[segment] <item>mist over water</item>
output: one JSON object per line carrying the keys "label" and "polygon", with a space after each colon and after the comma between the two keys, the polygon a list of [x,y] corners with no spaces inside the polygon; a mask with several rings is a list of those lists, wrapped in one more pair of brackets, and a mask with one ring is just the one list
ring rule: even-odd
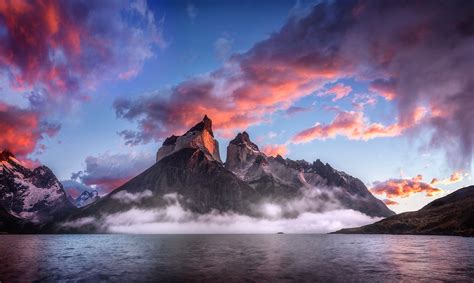
{"label": "mist over water", "polygon": [[173,281],[177,280],[214,281],[218,280],[235,281],[345,281],[369,282],[394,281],[452,281],[471,282],[474,278],[474,238],[434,236],[347,235],[285,235],[0,235],[0,282],[26,282],[35,280],[50,281],[66,280],[105,281]]}

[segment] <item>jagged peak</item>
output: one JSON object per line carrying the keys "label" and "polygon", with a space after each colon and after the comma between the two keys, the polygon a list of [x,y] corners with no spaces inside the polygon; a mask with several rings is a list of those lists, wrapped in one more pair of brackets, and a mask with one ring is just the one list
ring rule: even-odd
{"label": "jagged peak", "polygon": [[251,141],[249,135],[246,131],[241,132],[243,133],[238,133],[236,137],[232,140],[231,139],[230,144],[239,145],[245,145],[251,148],[252,150],[259,151],[259,150],[258,146]]}
{"label": "jagged peak", "polygon": [[198,123],[189,130],[186,133],[186,134],[190,132],[201,131],[206,130],[210,133],[212,137],[214,137],[212,129],[212,120],[206,115],[205,115],[202,121]]}
{"label": "jagged peak", "polygon": [[0,152],[0,161],[9,161],[10,157],[15,158],[14,154],[10,151],[6,149]]}
{"label": "jagged peak", "polygon": [[199,148],[205,151],[214,159],[220,162],[222,162],[220,158],[218,144],[217,140],[215,140],[212,129],[212,121],[206,114],[202,121],[198,123],[185,133],[184,135],[178,136],[173,135],[164,140],[162,146],[157,153],[156,162],[167,156],[184,148]]}

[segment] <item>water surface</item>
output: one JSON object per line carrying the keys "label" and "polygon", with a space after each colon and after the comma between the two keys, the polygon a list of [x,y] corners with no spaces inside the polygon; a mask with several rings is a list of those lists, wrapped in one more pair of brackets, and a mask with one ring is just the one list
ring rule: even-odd
{"label": "water surface", "polygon": [[361,282],[380,281],[423,281],[430,282],[441,280],[474,282],[474,238],[427,236],[350,235],[284,235],[0,235],[0,281],[5,282],[44,280],[49,281],[67,280],[106,281],[155,281],[159,280],[224,281],[240,281],[244,280],[273,282],[278,281],[357,281]]}

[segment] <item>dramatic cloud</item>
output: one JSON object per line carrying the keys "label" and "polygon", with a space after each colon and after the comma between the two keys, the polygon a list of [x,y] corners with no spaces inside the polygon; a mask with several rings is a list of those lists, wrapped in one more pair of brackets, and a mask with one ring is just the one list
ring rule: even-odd
{"label": "dramatic cloud", "polygon": [[154,15],[147,7],[145,1],[101,1],[97,2],[85,1],[21,1],[1,1],[0,6],[0,24],[3,28],[0,34],[0,67],[8,76],[12,85],[19,89],[43,89],[50,97],[77,94],[80,89],[94,87],[97,81],[106,77],[128,77],[135,70],[139,70],[145,60],[153,55],[153,45],[165,46],[160,25],[155,22]]}
{"label": "dramatic cloud", "polygon": [[89,94],[102,80],[113,79],[129,79],[139,72],[145,60],[151,57],[155,46],[165,47],[166,43],[162,35],[162,21],[156,22],[153,14],[148,8],[145,1],[59,1],[47,0],[41,1],[8,0],[0,2],[0,80],[4,92],[27,96],[29,105],[22,109],[6,105],[0,99],[2,117],[1,122],[5,134],[0,139],[0,146],[10,148],[15,154],[26,155],[34,151],[38,143],[45,135],[52,136],[60,128],[47,122],[52,114],[67,111],[75,102],[89,100]]}
{"label": "dramatic cloud", "polygon": [[[454,166],[468,166],[472,158],[474,135],[472,91],[474,87],[474,63],[473,16],[474,2],[466,0],[448,1],[332,1],[318,4],[303,16],[291,16],[280,30],[242,54],[235,54],[219,69],[214,72],[183,82],[172,89],[166,99],[160,93],[133,101],[117,101],[116,106],[118,116],[138,122],[139,132],[123,132],[131,143],[147,142],[152,139],[160,139],[176,130],[177,125],[189,126],[190,121],[197,121],[205,112],[214,118],[218,129],[241,129],[266,120],[268,114],[280,109],[287,109],[295,100],[313,93],[326,84],[349,77],[368,84],[370,90],[398,105],[398,126],[387,128],[377,124],[366,129],[369,136],[391,136],[413,126],[413,116],[419,107],[427,107],[428,113],[423,125],[433,129],[430,146],[443,149]],[[355,135],[364,139],[364,133]]]}
{"label": "dramatic cloud", "polygon": [[373,194],[378,195],[385,195],[388,199],[395,198],[405,198],[417,193],[424,193],[426,197],[432,197],[438,194],[444,192],[440,189],[436,188],[429,184],[422,181],[422,177],[423,176],[419,175],[412,179],[392,179],[382,182],[375,182],[373,187],[370,190]]}
{"label": "dramatic cloud", "polygon": [[271,156],[275,156],[279,155],[281,156],[285,156],[288,152],[287,146],[284,144],[276,144],[274,145],[267,145],[263,147],[263,152],[267,155]]}
{"label": "dramatic cloud", "polygon": [[336,101],[345,97],[349,95],[352,91],[352,87],[348,86],[343,85],[345,84],[339,83],[337,84],[325,91],[320,93],[319,96],[325,96],[332,95],[336,96],[332,99],[332,101]]}
{"label": "dramatic cloud", "polygon": [[37,149],[41,140],[46,137],[52,137],[59,131],[59,125],[47,123],[41,119],[42,113],[35,109],[29,108],[25,109],[10,105],[5,104],[0,101],[0,150],[7,149],[14,153],[17,156],[22,159],[27,155]]}
{"label": "dramatic cloud", "polygon": [[138,154],[134,153],[126,154],[114,154],[106,153],[96,157],[90,156],[85,159],[86,170],[75,173],[71,178],[74,180],[78,180],[87,186],[91,186],[98,190],[100,194],[106,194],[118,187],[148,168],[153,164],[155,159],[153,155],[149,154]]}

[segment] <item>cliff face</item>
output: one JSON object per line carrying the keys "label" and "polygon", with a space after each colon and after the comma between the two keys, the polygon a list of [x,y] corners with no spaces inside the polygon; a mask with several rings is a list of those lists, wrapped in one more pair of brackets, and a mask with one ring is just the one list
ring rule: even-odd
{"label": "cliff face", "polygon": [[418,211],[402,213],[385,219],[370,225],[363,226],[357,228],[343,229],[335,233],[346,234],[408,234],[431,235],[447,235],[474,236],[474,186],[469,186],[458,190],[444,197],[435,200]]}

